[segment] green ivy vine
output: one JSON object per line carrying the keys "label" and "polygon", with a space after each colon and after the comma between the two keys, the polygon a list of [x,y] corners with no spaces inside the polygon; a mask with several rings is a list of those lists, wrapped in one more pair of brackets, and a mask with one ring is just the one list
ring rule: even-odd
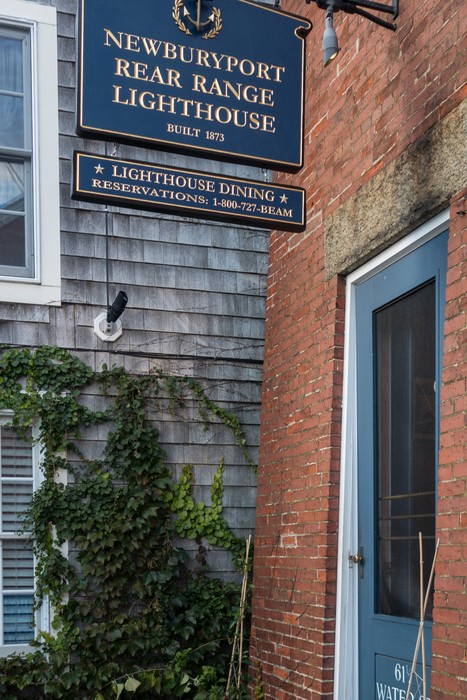
{"label": "green ivy vine", "polygon": [[[147,415],[164,400],[172,412],[183,408],[188,398],[194,399],[206,431],[212,422],[221,422],[230,428],[249,465],[253,466],[239,420],[210,399],[199,382],[191,378],[169,376],[160,371],[147,375],[128,374],[123,368],[104,368],[97,373],[67,351],[52,346],[35,349],[6,349],[0,357],[0,408],[12,410],[12,425],[25,438],[32,426],[38,426],[37,441],[41,444],[43,480],[32,499],[23,527],[34,539],[37,568],[37,606],[47,600],[53,609],[53,631],[40,633],[33,652],[23,655],[12,655],[0,661],[0,697],[10,700],[21,698],[54,698],[76,700],[104,700],[118,697],[217,699],[225,698],[225,684],[230,660],[231,636],[236,625],[240,587],[205,575],[206,543],[229,550],[240,572],[243,566],[244,542],[235,537],[222,516],[223,461],[219,466],[211,487],[211,506],[193,500],[191,464],[186,466],[178,483],[174,481],[155,426]],[[95,460],[84,456],[83,438],[91,433],[107,437],[102,456]],[[199,567],[189,567],[185,552],[175,544],[178,536],[196,541]],[[91,408],[89,397],[98,394],[103,408]],[[233,698],[247,697],[243,686],[229,694]],[[66,484],[56,475],[67,472]]]}

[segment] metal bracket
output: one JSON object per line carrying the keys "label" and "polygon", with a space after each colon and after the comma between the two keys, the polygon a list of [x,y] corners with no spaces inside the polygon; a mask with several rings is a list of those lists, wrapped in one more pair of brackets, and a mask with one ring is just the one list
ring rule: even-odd
{"label": "metal bracket", "polygon": [[394,20],[398,17],[399,11],[399,0],[394,0],[389,4],[378,2],[374,2],[371,0],[306,0],[306,3],[315,2],[319,8],[325,10],[330,7],[336,12],[341,10],[350,14],[357,14],[385,28],[395,31],[397,27],[394,22],[389,22],[367,11],[370,10],[391,15]]}

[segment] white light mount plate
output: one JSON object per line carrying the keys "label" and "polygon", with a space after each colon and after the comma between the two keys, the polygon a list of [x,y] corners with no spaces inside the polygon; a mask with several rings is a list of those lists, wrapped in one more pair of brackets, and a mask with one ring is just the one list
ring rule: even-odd
{"label": "white light mount plate", "polygon": [[107,312],[103,312],[97,316],[94,321],[94,332],[99,339],[108,342],[115,342],[122,334],[122,324],[120,319],[111,323],[107,323]]}

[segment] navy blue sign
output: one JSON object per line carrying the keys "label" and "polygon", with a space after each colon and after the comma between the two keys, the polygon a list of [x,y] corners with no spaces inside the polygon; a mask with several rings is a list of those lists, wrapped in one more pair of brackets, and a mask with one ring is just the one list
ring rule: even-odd
{"label": "navy blue sign", "polygon": [[108,139],[137,141],[141,144],[223,159],[244,161],[281,170],[297,170],[303,165],[303,131],[305,38],[312,26],[308,20],[244,0],[89,0],[80,0],[79,71],[78,132]]}
{"label": "navy blue sign", "polygon": [[106,203],[113,205],[164,211],[174,214],[229,222],[248,223],[260,227],[293,231],[302,231],[305,227],[305,189],[285,186],[186,170],[75,152],[74,157],[74,169],[73,198]]}

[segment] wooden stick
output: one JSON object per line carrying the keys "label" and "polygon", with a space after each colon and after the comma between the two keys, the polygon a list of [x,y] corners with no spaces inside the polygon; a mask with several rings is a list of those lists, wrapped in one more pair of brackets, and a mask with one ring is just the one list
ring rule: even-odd
{"label": "wooden stick", "polygon": [[[423,607],[423,615],[425,615],[429,599],[429,596],[434,576],[435,564],[437,557],[438,550],[440,542],[439,537],[436,544],[429,580],[426,591],[425,596]],[[415,650],[413,660],[411,671],[409,677],[409,682],[406,695],[407,699],[408,700],[411,688],[413,676],[415,671],[416,663],[418,656],[421,639],[421,628],[419,627]]]}
{"label": "wooden stick", "polygon": [[230,662],[228,680],[227,682],[225,698],[227,699],[228,697],[233,671],[236,646],[238,636],[239,626],[239,620],[237,620],[232,647],[231,658]]}
{"label": "wooden stick", "polygon": [[423,694],[424,700],[426,699],[426,665],[425,642],[425,633],[424,622],[425,616],[424,601],[425,599],[423,585],[423,548],[422,533],[419,532],[420,567],[420,623],[421,635],[422,657]]}
{"label": "wooden stick", "polygon": [[245,563],[244,573],[242,585],[240,616],[240,637],[239,660],[239,668],[237,678],[237,688],[240,688],[242,673],[243,638],[245,606],[247,593],[248,575],[248,566],[249,552],[251,540],[251,535],[249,535],[246,546]]}
{"label": "wooden stick", "polygon": [[228,679],[224,699],[228,699],[233,673],[234,675],[235,655],[238,643],[239,645],[239,666],[237,676],[237,688],[240,687],[242,671],[243,637],[243,626],[247,591],[248,575],[248,566],[249,552],[251,541],[251,535],[249,535],[246,544],[245,561],[240,600],[240,606],[239,617],[237,620],[232,647],[231,659],[230,663]]}

